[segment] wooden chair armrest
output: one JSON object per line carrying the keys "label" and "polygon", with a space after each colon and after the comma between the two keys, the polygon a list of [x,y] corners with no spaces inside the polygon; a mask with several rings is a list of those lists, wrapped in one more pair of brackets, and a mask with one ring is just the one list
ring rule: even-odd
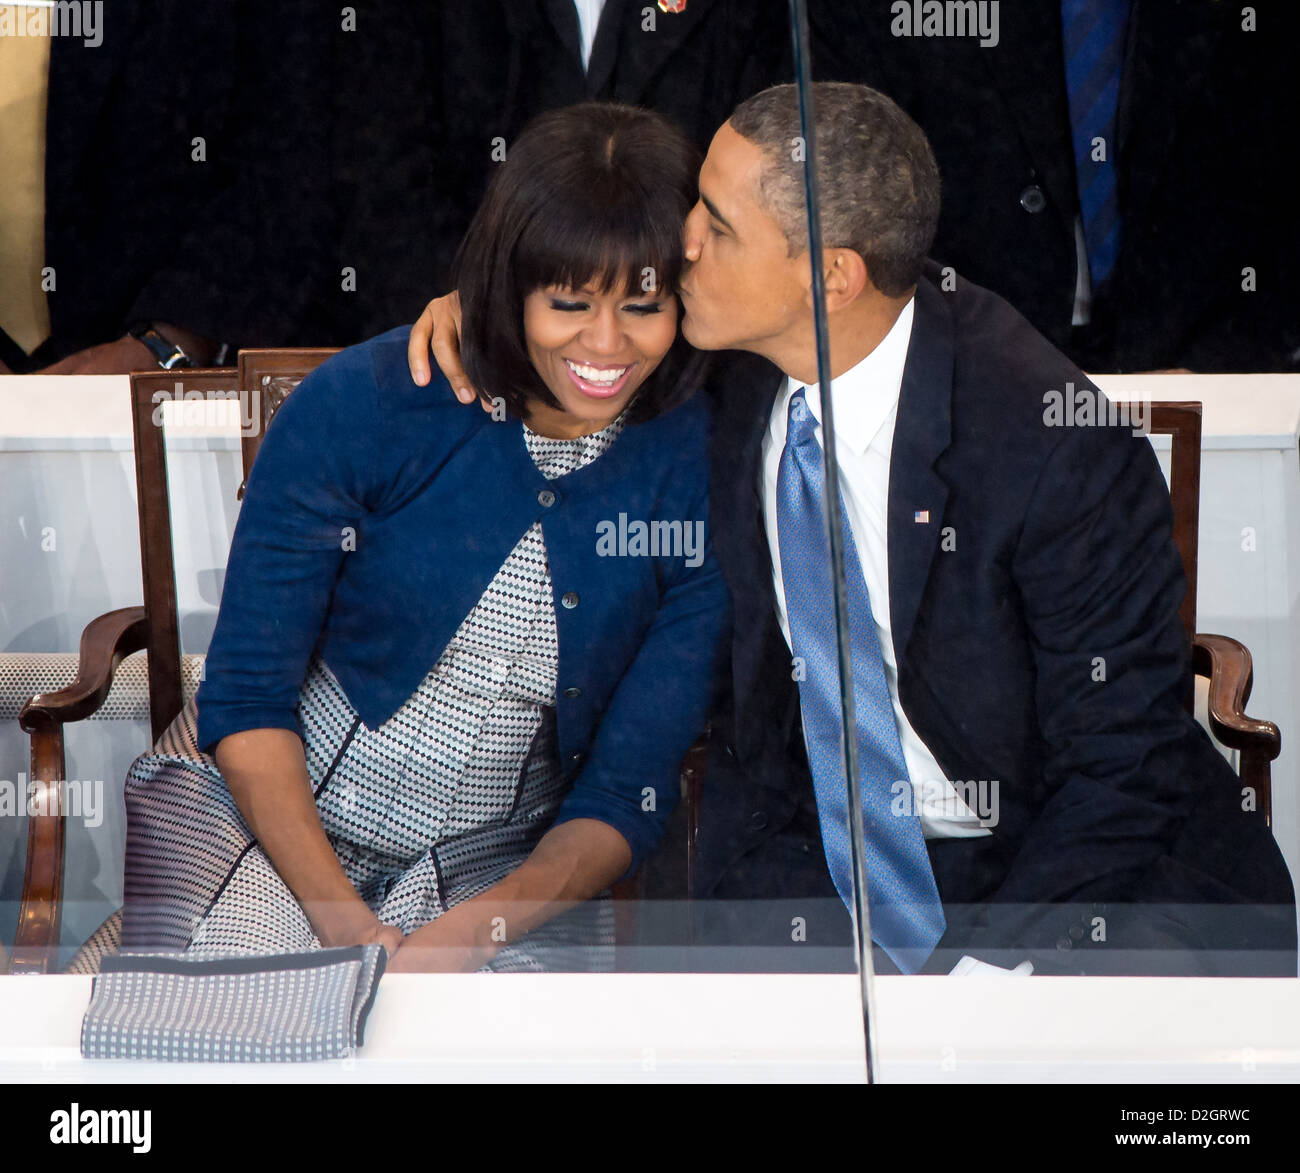
{"label": "wooden chair armrest", "polygon": [[1198,634],[1193,643],[1193,671],[1210,680],[1208,705],[1211,728],[1219,741],[1229,748],[1259,752],[1270,762],[1280,754],[1280,731],[1274,722],[1249,718],[1244,711],[1252,686],[1253,666],[1250,652],[1237,640],[1222,635]]}
{"label": "wooden chair armrest", "polygon": [[1243,710],[1250,695],[1253,668],[1249,651],[1237,641],[1226,636],[1198,634],[1193,642],[1193,667],[1195,674],[1209,678],[1208,711],[1211,730],[1222,744],[1239,751],[1243,800],[1253,793],[1255,805],[1271,827],[1271,762],[1280,754],[1281,742],[1280,731],[1275,723],[1249,718]]}
{"label": "wooden chair armrest", "polygon": [[135,606],[116,610],[97,617],[83,631],[80,643],[78,671],[73,683],[54,692],[35,695],[28,700],[18,715],[19,725],[30,734],[53,730],[65,724],[85,719],[98,710],[108,695],[116,668],[125,657],[145,647],[148,631],[148,623],[144,607]]}
{"label": "wooden chair armrest", "polygon": [[65,779],[64,724],[91,717],[108,696],[116,669],[125,657],[145,647],[149,629],[144,607],[123,608],[97,617],[82,632],[76,679],[64,688],[31,697],[19,712],[19,725],[31,736],[31,796],[36,812],[28,817],[25,870],[13,951],[8,966],[9,972],[45,973],[57,956],[61,931],[62,892],[66,825],[60,800]]}

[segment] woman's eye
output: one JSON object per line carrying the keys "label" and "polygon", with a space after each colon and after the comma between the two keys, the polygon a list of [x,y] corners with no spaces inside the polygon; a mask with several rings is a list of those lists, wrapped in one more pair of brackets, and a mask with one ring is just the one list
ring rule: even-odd
{"label": "woman's eye", "polygon": [[658,303],[638,303],[624,307],[629,312],[641,315],[657,314],[662,311],[662,306]]}
{"label": "woman's eye", "polygon": [[588,309],[588,303],[568,301],[560,299],[552,298],[550,302],[552,309],[567,312],[577,312]]}

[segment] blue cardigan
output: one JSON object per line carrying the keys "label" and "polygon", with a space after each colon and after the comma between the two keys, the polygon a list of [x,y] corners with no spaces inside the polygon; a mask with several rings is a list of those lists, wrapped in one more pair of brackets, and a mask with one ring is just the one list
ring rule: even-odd
{"label": "blue cardigan", "polygon": [[548,553],[558,632],[557,725],[562,766],[573,785],[556,819],[596,818],[619,830],[633,851],[633,870],[654,846],[679,796],[678,764],[704,724],[720,664],[729,615],[727,592],[706,539],[701,556],[665,539],[656,557],[637,543],[638,522],[679,522],[707,536],[709,416],[704,395],[647,423],[628,426],[611,448],[590,466],[548,482],[529,457],[518,420],[495,421],[477,406],[462,406],[440,376],[423,389],[411,381],[406,362],[406,326],[339,353],[305,379],[273,418],[252,471],[231,548],[220,610],[198,696],[198,739],[206,751],[231,733],[261,728],[299,729],[295,708],[311,655],[319,651],[368,728],[384,724],[419,685],[522,535],[540,518]]}

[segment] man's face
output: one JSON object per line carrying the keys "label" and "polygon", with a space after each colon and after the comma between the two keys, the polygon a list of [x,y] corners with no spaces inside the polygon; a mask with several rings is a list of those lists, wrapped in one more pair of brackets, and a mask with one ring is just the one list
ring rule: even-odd
{"label": "man's face", "polygon": [[806,248],[791,258],[785,236],[777,222],[757,203],[757,180],[763,164],[759,147],[735,132],[727,122],[716,132],[700,173],[700,199],[688,216],[684,230],[687,266],[679,289],[684,310],[682,329],[687,340],[700,350],[741,349],[771,356],[776,341],[807,315],[807,296],[810,280]]}

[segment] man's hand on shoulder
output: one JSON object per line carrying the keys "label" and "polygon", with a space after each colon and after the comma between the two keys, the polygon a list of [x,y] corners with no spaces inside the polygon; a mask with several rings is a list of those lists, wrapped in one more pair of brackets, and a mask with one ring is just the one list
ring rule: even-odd
{"label": "man's hand on shoulder", "polygon": [[458,293],[453,291],[430,302],[411,329],[408,344],[408,362],[413,381],[420,386],[428,385],[431,377],[429,358],[430,351],[460,402],[467,405],[478,399],[484,410],[491,413],[491,405],[479,397],[461,366],[460,349],[461,312]]}

